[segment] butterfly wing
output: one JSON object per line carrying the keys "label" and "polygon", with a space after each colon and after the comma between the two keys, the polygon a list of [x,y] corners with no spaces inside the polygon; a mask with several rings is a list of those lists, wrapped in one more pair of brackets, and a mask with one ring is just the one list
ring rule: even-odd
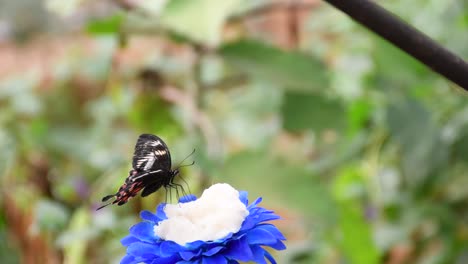
{"label": "butterfly wing", "polygon": [[139,137],[135,146],[132,165],[133,167],[125,181],[117,193],[103,197],[101,201],[105,202],[114,197],[116,197],[114,201],[98,208],[98,210],[108,205],[117,203],[119,205],[125,204],[130,198],[134,197],[137,193],[143,189],[142,196],[146,196],[156,191],[169,182],[171,175],[171,159],[169,149],[162,139],[152,134],[142,134]]}
{"label": "butterfly wing", "polygon": [[140,190],[144,188],[144,185],[142,181],[137,181],[133,182],[129,181],[126,181],[119,189],[117,193],[110,195],[108,195],[102,198],[102,202],[105,202],[114,197],[115,197],[115,200],[111,202],[101,206],[100,207],[96,209],[99,210],[111,204],[118,204],[119,206],[125,204],[131,198],[135,196]]}
{"label": "butterfly wing", "polygon": [[143,190],[141,194],[142,197],[145,197],[155,192],[164,185],[162,183],[161,181],[157,181],[155,182],[150,184],[146,186]]}
{"label": "butterfly wing", "polygon": [[139,172],[146,172],[160,170],[166,171],[170,171],[171,167],[171,158],[169,150],[167,146],[162,139],[154,135],[150,134],[143,134],[139,136],[139,137],[135,146],[135,149],[133,157],[133,169]]}

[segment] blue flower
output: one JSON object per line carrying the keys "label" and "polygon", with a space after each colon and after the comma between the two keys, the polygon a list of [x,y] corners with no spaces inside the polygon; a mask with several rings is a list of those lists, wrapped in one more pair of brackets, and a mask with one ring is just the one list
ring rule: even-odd
{"label": "blue flower", "polygon": [[[168,219],[164,209],[166,204],[160,204],[155,213],[148,211],[142,211],[140,215],[144,221],[137,224],[130,228],[130,234],[121,240],[122,244],[127,247],[127,253],[121,261],[122,264],[144,263],[153,264],[193,264],[197,263],[204,264],[227,264],[252,261],[256,263],[267,263],[266,259],[271,263],[276,263],[272,255],[263,248],[264,246],[279,250],[285,250],[285,246],[282,241],[286,239],[275,226],[266,222],[281,218],[271,211],[257,205],[263,200],[259,198],[254,202],[248,205],[247,191],[238,192],[240,200],[248,212],[237,232],[230,232],[222,238],[207,241],[197,240],[181,245],[173,241],[163,239],[156,234],[155,229],[161,222]],[[179,203],[188,203],[198,199],[193,195],[181,197]]]}

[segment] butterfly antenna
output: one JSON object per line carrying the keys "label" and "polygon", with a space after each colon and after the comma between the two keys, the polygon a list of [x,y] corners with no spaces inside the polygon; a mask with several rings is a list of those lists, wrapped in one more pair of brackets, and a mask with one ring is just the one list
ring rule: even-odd
{"label": "butterfly antenna", "polygon": [[193,151],[181,161],[177,167],[178,168],[189,166],[191,166],[195,163],[194,160],[191,164],[187,165],[182,165],[182,163],[195,153],[195,149],[193,149]]}
{"label": "butterfly antenna", "polygon": [[192,163],[178,166],[177,168],[179,169],[183,167],[187,167],[191,166],[195,164],[195,161],[192,161]]}

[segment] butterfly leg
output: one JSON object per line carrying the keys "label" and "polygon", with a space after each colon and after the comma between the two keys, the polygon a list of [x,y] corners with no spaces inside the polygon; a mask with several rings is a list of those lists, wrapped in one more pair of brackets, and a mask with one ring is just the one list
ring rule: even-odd
{"label": "butterfly leg", "polygon": [[176,192],[177,202],[180,198],[180,193],[179,195],[178,187],[174,185],[171,185],[171,187],[175,186],[175,188],[174,188]]}
{"label": "butterfly leg", "polygon": [[179,200],[180,197],[178,189],[179,187],[181,190],[183,195],[186,196],[187,194],[184,189],[182,185],[174,182],[175,177],[172,177],[169,182],[168,187],[169,185],[171,189],[172,188],[176,189],[176,194]]}
{"label": "butterfly leg", "polygon": [[166,204],[167,202],[167,194],[169,194],[169,203],[172,203],[172,189],[169,185],[167,188],[166,186]]}
{"label": "butterfly leg", "polygon": [[[188,194],[191,194],[191,192],[190,188],[188,184],[184,179],[183,177],[179,177],[183,182],[187,188],[188,190]],[[182,192],[183,190],[184,195],[187,195],[183,186],[181,186]]]}
{"label": "butterfly leg", "polygon": [[180,188],[183,196],[185,196],[188,194],[185,191],[185,190],[182,185],[176,183],[172,183],[170,186],[176,190],[176,193],[179,199],[180,197],[178,189]]}

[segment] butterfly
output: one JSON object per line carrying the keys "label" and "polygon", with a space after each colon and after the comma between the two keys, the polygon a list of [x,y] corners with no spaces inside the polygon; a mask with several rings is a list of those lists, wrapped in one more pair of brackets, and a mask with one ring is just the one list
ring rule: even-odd
{"label": "butterfly", "polygon": [[[181,185],[174,182],[174,178],[178,175],[180,166],[172,171],[171,166],[171,156],[168,148],[164,141],[156,135],[148,134],[141,134],[138,139],[135,146],[132,165],[133,169],[130,172],[124,183],[115,194],[108,195],[102,198],[102,202],[106,202],[112,198],[115,198],[115,200],[96,209],[101,209],[111,204],[116,204],[120,206],[126,203],[131,198],[135,196],[142,190],[141,196],[145,197],[155,192],[162,187],[166,188],[175,188],[180,187],[183,189]],[[194,150],[187,158],[194,153]]]}

